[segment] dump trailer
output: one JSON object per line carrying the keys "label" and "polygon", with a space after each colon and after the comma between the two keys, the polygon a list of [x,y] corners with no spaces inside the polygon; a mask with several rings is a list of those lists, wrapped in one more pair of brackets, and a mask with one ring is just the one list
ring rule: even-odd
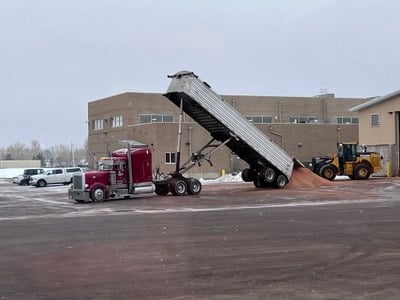
{"label": "dump trailer", "polygon": [[[242,177],[244,181],[253,182],[255,186],[261,188],[270,186],[274,186],[280,188],[284,187],[290,180],[294,166],[301,163],[291,157],[280,147],[259,129],[245,118],[233,107],[214,91],[209,84],[201,80],[192,72],[182,71],[168,77],[172,80],[167,91],[167,93],[163,95],[208,131],[212,138],[210,142],[204,146],[201,150],[202,151],[210,147],[216,147],[215,142],[225,145],[243,160],[248,163],[249,167],[242,171]],[[201,151],[192,155],[189,163],[195,163],[197,159],[205,158]]]}

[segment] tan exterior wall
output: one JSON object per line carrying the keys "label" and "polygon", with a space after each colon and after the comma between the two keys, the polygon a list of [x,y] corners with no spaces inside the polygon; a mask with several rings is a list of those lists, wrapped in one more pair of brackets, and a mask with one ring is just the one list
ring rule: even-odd
{"label": "tan exterior wall", "polygon": [[[395,98],[385,101],[364,109],[359,112],[359,129],[360,143],[365,143],[370,145],[389,144],[396,144],[396,112],[400,112],[400,96]],[[379,126],[372,127],[370,122],[371,120],[371,114],[379,114]]]}
{"label": "tan exterior wall", "polygon": [[[349,113],[349,108],[365,102],[365,99],[353,99],[306,97],[237,96],[228,95],[223,98],[229,102],[244,116],[268,116],[272,118],[272,123],[262,124],[255,124],[277,144],[291,155],[302,161],[309,162],[313,156],[330,154],[336,151],[337,142],[358,141],[358,125],[336,124],[326,124],[331,118],[340,116],[357,117],[358,113]],[[88,139],[89,149],[89,162],[93,162],[111,151],[125,147],[117,141],[129,139],[135,140],[151,145],[153,149],[153,166],[168,174],[175,169],[175,165],[165,163],[165,152],[176,152],[179,112],[178,108],[160,94],[136,93],[126,93],[88,103],[89,135]],[[211,159],[214,166],[210,166],[207,162],[203,162],[200,167],[195,167],[190,171],[192,177],[218,177],[223,169],[230,173],[242,169],[247,165],[235,156],[228,148],[224,147],[212,155]],[[182,162],[189,158],[191,153],[197,151],[211,139],[209,133],[184,114],[182,145]],[[140,124],[139,114],[165,114],[174,116],[174,123],[156,123]],[[314,117],[317,121],[309,124],[289,123],[295,117]],[[110,128],[111,117],[119,115],[123,116],[123,127]],[[93,130],[93,121],[99,119],[107,120],[102,130]]]}
{"label": "tan exterior wall", "polygon": [[[396,119],[400,117],[400,95],[374,104],[359,111],[359,129],[360,143],[364,143],[373,151],[377,151],[383,155],[383,169],[380,175],[397,176],[400,174],[400,153],[399,120]],[[371,126],[371,114],[378,114],[379,118],[379,126]]]}

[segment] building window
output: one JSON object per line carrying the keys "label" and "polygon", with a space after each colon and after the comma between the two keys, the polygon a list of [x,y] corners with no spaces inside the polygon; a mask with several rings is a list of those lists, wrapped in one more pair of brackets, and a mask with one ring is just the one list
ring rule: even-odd
{"label": "building window", "polygon": [[93,130],[102,130],[103,128],[103,119],[98,119],[100,120],[94,120],[93,123]]}
{"label": "building window", "polygon": [[272,117],[268,116],[246,116],[245,118],[250,122],[255,124],[272,123]]}
{"label": "building window", "polygon": [[154,114],[141,114],[140,117],[140,123],[147,123],[160,122],[173,122],[173,117],[172,115]]}
{"label": "building window", "polygon": [[318,122],[318,118],[314,116],[296,116],[294,117],[290,117],[289,121],[291,122],[289,123],[316,123]]}
{"label": "building window", "polygon": [[158,123],[162,122],[162,115],[152,115],[151,122],[156,122]]}
{"label": "building window", "polygon": [[123,124],[123,117],[121,116],[116,116],[111,118],[111,127],[121,127]]}
{"label": "building window", "polygon": [[262,123],[272,123],[272,117],[268,116],[264,116],[263,118],[262,116]]}
{"label": "building window", "polygon": [[173,122],[173,116],[169,115],[163,115],[162,118],[162,122]]}
{"label": "building window", "polygon": [[151,119],[152,119],[151,115],[140,115],[140,123],[151,123]]}
{"label": "building window", "polygon": [[168,164],[175,164],[176,162],[176,153],[174,152],[166,152],[165,155],[165,163]]}
{"label": "building window", "polygon": [[358,124],[358,117],[343,116],[339,116],[337,117],[333,117],[330,122],[330,123],[337,124]]}
{"label": "building window", "polygon": [[372,127],[376,127],[380,125],[379,122],[379,114],[377,113],[373,114],[371,114],[370,122],[371,126]]}

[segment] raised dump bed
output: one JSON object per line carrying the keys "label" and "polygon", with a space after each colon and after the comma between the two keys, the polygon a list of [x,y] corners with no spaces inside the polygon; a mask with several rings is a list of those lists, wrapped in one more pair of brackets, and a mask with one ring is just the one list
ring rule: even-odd
{"label": "raised dump bed", "polygon": [[172,79],[165,96],[208,131],[214,139],[223,143],[241,158],[249,164],[249,168],[242,171],[242,176],[244,181],[253,181],[256,187],[266,187],[272,185],[279,187],[283,187],[289,182],[294,165],[294,160],[282,148],[277,145],[266,135],[259,129],[245,118],[227,102],[215,92],[211,88],[207,83],[199,79],[193,72],[182,71],[168,77]]}

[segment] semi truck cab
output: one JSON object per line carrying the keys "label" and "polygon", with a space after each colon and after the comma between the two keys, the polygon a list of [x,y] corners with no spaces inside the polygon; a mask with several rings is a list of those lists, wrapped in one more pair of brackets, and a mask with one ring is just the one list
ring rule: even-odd
{"label": "semi truck cab", "polygon": [[84,202],[88,201],[101,202],[109,198],[126,197],[132,194],[154,193],[155,186],[152,180],[152,154],[150,148],[146,147],[132,148],[129,155],[128,149],[122,149],[114,151],[110,157],[102,157],[98,163],[98,169],[74,176],[73,181],[73,185],[69,193],[70,198],[74,199],[78,202]]}

